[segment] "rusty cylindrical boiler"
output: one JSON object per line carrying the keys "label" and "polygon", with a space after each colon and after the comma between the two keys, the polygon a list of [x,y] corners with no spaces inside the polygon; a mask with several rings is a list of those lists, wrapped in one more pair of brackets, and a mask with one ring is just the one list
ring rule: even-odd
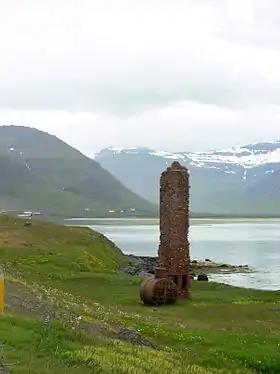
{"label": "rusty cylindrical boiler", "polygon": [[145,305],[154,305],[171,304],[175,303],[178,297],[178,292],[176,284],[169,278],[155,278],[154,275],[143,280],[140,287],[140,296],[142,300]]}

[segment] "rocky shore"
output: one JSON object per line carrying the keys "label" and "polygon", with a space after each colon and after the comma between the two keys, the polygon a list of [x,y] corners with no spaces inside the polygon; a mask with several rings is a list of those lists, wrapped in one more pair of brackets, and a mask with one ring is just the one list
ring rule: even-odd
{"label": "rocky shore", "polygon": [[[191,274],[193,278],[199,275],[204,274],[230,273],[243,272],[249,272],[252,270],[246,265],[233,265],[222,263],[217,263],[210,260],[212,259],[205,259],[204,261],[192,260],[191,263]],[[157,257],[151,257],[130,255],[126,255],[127,262],[127,266],[119,270],[119,274],[127,274],[140,277],[146,277],[154,274],[157,264]]]}

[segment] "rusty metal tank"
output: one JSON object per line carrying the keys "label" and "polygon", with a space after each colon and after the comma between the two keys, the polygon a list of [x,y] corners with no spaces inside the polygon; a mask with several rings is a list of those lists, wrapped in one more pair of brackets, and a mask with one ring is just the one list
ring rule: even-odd
{"label": "rusty metal tank", "polygon": [[176,284],[169,278],[155,278],[154,275],[143,280],[140,287],[140,296],[142,300],[145,305],[154,305],[171,304],[175,303],[178,297],[178,292]]}

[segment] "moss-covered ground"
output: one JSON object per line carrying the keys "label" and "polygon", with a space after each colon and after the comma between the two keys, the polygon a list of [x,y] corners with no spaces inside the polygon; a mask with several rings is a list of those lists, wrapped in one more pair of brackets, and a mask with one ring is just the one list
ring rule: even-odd
{"label": "moss-covered ground", "polygon": [[[192,282],[192,300],[180,301],[175,305],[153,308],[143,306],[139,298],[139,278],[117,275],[116,270],[125,263],[122,254],[99,235],[89,229],[63,227],[34,221],[30,227],[24,227],[23,221],[3,216],[0,220],[0,262],[6,275],[6,312],[0,319],[0,374],[3,365],[2,372],[51,374],[74,373],[107,373],[114,374],[129,373],[133,374],[152,373],[160,374],[171,373],[280,373],[280,293],[274,292],[248,290],[215,283]],[[124,341],[117,339],[120,326],[136,331],[161,350],[157,350],[132,344],[129,338]],[[43,319],[50,314],[50,323],[44,326]]]}

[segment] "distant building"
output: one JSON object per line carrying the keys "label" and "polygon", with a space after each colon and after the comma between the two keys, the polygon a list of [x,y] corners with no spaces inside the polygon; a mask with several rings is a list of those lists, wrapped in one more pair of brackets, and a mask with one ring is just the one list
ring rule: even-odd
{"label": "distant building", "polygon": [[33,212],[30,212],[26,211],[22,213],[27,216],[32,216],[33,214]]}
{"label": "distant building", "polygon": [[38,216],[43,215],[43,213],[39,212],[34,212],[30,214],[33,214],[31,215]]}

